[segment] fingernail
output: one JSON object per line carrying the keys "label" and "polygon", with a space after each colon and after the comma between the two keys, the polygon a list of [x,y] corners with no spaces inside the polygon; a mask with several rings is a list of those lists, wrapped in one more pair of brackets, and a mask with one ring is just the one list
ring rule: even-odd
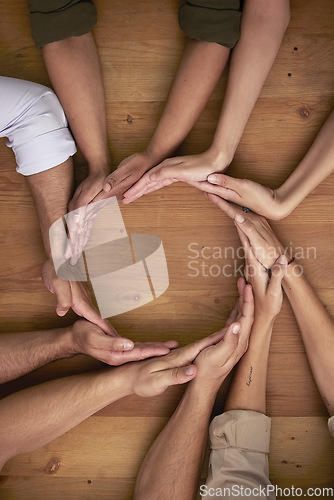
{"label": "fingernail", "polygon": [[287,264],[287,257],[285,255],[281,255],[278,260],[277,262],[280,264],[285,265]]}
{"label": "fingernail", "polygon": [[149,176],[149,180],[151,181],[155,181],[157,177],[155,173],[153,173]]}
{"label": "fingernail", "polygon": [[108,192],[111,190],[111,187],[109,183],[108,183],[104,185],[103,186],[103,191]]}
{"label": "fingernail", "polygon": [[210,182],[215,183],[217,180],[217,176],[212,174],[208,176],[207,180]]}
{"label": "fingernail", "polygon": [[187,376],[190,376],[194,374],[195,373],[195,369],[193,365],[191,365],[187,367],[185,372]]}
{"label": "fingernail", "polygon": [[232,329],[232,333],[234,334],[238,334],[240,330],[240,325],[237,324],[233,326]]}
{"label": "fingernail", "polygon": [[240,223],[242,223],[246,220],[244,218],[241,214],[237,214],[235,220]]}
{"label": "fingernail", "polygon": [[65,310],[58,310],[57,313],[57,315],[62,317],[63,316],[68,312]]}
{"label": "fingernail", "polygon": [[129,341],[125,341],[123,344],[123,349],[126,350],[131,350],[133,347],[132,343]]}

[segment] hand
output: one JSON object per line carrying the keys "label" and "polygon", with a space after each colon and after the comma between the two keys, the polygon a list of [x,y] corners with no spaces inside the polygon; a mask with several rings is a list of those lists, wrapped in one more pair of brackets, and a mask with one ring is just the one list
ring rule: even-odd
{"label": "hand", "polygon": [[106,178],[107,173],[104,171],[100,171],[97,173],[93,173],[89,174],[87,178],[82,181],[77,188],[73,196],[68,205],[69,212],[85,206],[89,204],[101,191]]}
{"label": "hand", "polygon": [[244,278],[240,278],[238,281],[239,298],[228,319],[224,328],[221,332],[223,336],[222,340],[218,343],[203,350],[197,357],[195,361],[197,368],[196,384],[207,385],[219,387],[223,381],[247,349],[250,334],[254,319],[254,300],[251,285],[246,284]]}
{"label": "hand", "polygon": [[227,168],[227,164],[217,159],[217,158],[210,149],[204,153],[195,155],[171,158],[165,160],[146,174],[130,189],[124,193],[123,203],[128,204],[142,196],[178,181],[189,182],[189,183],[201,181],[205,181],[210,174],[217,171],[223,172]]}
{"label": "hand", "polygon": [[222,174],[213,174],[208,176],[207,181],[192,184],[203,191],[217,195],[226,200],[234,203],[242,207],[245,206],[255,212],[272,220],[279,220],[290,214],[287,210],[278,190],[274,190],[266,187],[260,184],[247,179],[238,179]]}
{"label": "hand", "polygon": [[120,337],[118,333],[111,327],[111,333],[106,333],[102,330],[98,326],[84,320],[78,320],[73,325],[71,329],[72,343],[76,353],[86,354],[107,364],[117,366],[128,362],[142,360],[154,356],[160,356],[168,354],[170,350],[178,346],[177,341],[137,343],[134,343],[128,339]]}
{"label": "hand", "polygon": [[93,220],[96,215],[96,211],[88,206],[101,191],[106,175],[106,171],[99,171],[98,173],[90,174],[84,181],[80,183],[68,205],[68,209],[69,213],[67,221],[70,236],[65,253],[65,257],[70,259],[71,265],[75,265],[80,257],[85,246],[89,238],[90,233],[93,224]]}
{"label": "hand", "polygon": [[107,334],[113,335],[115,331],[105,319],[102,319],[99,313],[94,307],[90,296],[84,285],[80,282],[74,282],[61,280],[56,274],[53,264],[51,260],[47,260],[42,269],[42,279],[47,289],[56,296],[57,301],[56,312],[59,316],[64,316],[70,308],[78,315],[83,317],[101,328]]}
{"label": "hand", "polygon": [[239,236],[244,248],[246,257],[245,274],[246,279],[252,286],[255,299],[255,304],[256,318],[263,317],[269,318],[270,321],[273,321],[279,313],[281,309],[283,297],[282,288],[282,280],[286,274],[288,260],[285,255],[279,256],[274,265],[268,272],[256,258],[251,247],[249,240],[245,233],[238,229]]}
{"label": "hand", "polygon": [[[279,256],[285,254],[287,250],[282,245],[272,230],[265,218],[256,214],[249,212],[247,213],[243,212],[241,208],[224,200],[217,196],[212,194],[207,194],[208,199],[219,206],[230,218],[234,220],[236,227],[245,233],[249,240],[253,252],[258,261],[267,269],[270,269],[276,261]],[[291,256],[287,255],[289,261]]]}
{"label": "hand", "polygon": [[127,379],[130,385],[130,392],[143,397],[151,397],[163,393],[169,386],[186,383],[195,377],[197,369],[195,365],[191,364],[200,352],[207,347],[216,343],[222,339],[225,332],[221,331],[182,348],[174,350],[169,354],[157,359],[153,359],[128,365],[124,368],[128,370],[127,375]]}
{"label": "hand", "polygon": [[122,197],[123,193],[126,191],[142,177],[145,172],[155,165],[155,164],[147,151],[140,153],[136,153],[123,160],[113,172],[104,179],[102,190],[93,201],[99,201],[113,196]]}

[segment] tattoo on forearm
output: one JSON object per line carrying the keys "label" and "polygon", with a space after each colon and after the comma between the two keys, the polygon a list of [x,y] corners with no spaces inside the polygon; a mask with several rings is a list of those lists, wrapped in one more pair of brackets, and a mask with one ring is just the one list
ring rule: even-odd
{"label": "tattoo on forearm", "polygon": [[251,385],[252,379],[252,373],[253,369],[254,368],[250,367],[249,379],[247,383],[246,381],[246,385],[249,386]]}

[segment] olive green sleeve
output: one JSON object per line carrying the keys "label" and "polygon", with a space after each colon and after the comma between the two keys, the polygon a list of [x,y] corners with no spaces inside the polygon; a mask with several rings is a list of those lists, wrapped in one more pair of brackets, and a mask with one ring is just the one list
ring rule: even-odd
{"label": "olive green sleeve", "polygon": [[29,7],[31,23],[31,31],[36,47],[40,48],[46,44],[64,39],[73,36],[79,36],[89,32],[96,23],[97,16],[95,7],[91,0],[29,0]]}
{"label": "olive green sleeve", "polygon": [[240,31],[241,7],[241,0],[190,0],[182,4],[179,11],[179,24],[183,31],[190,37],[199,40],[217,43],[232,49],[238,40]]}

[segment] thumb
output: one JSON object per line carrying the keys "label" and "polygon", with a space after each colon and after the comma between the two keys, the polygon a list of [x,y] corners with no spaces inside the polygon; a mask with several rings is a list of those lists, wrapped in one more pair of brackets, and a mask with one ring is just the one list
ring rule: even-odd
{"label": "thumb", "polygon": [[197,367],[192,364],[187,366],[181,367],[176,367],[164,371],[159,373],[161,385],[163,385],[165,390],[170,386],[183,384],[188,382],[193,379],[196,375],[197,371]]}
{"label": "thumb", "polygon": [[116,170],[109,175],[108,175],[103,183],[102,190],[107,193],[111,191],[121,180],[122,175],[119,173],[121,172]]}
{"label": "thumb", "polygon": [[58,316],[63,316],[67,313],[71,306],[72,302],[72,296],[70,284],[69,282],[61,281],[59,280],[56,285],[54,283],[53,289],[56,296],[57,300],[56,312]]}
{"label": "thumb", "polygon": [[214,173],[216,174],[211,174],[207,177],[207,181],[212,184],[220,186],[225,188],[232,189],[234,188],[234,179],[224,174],[220,174]]}

